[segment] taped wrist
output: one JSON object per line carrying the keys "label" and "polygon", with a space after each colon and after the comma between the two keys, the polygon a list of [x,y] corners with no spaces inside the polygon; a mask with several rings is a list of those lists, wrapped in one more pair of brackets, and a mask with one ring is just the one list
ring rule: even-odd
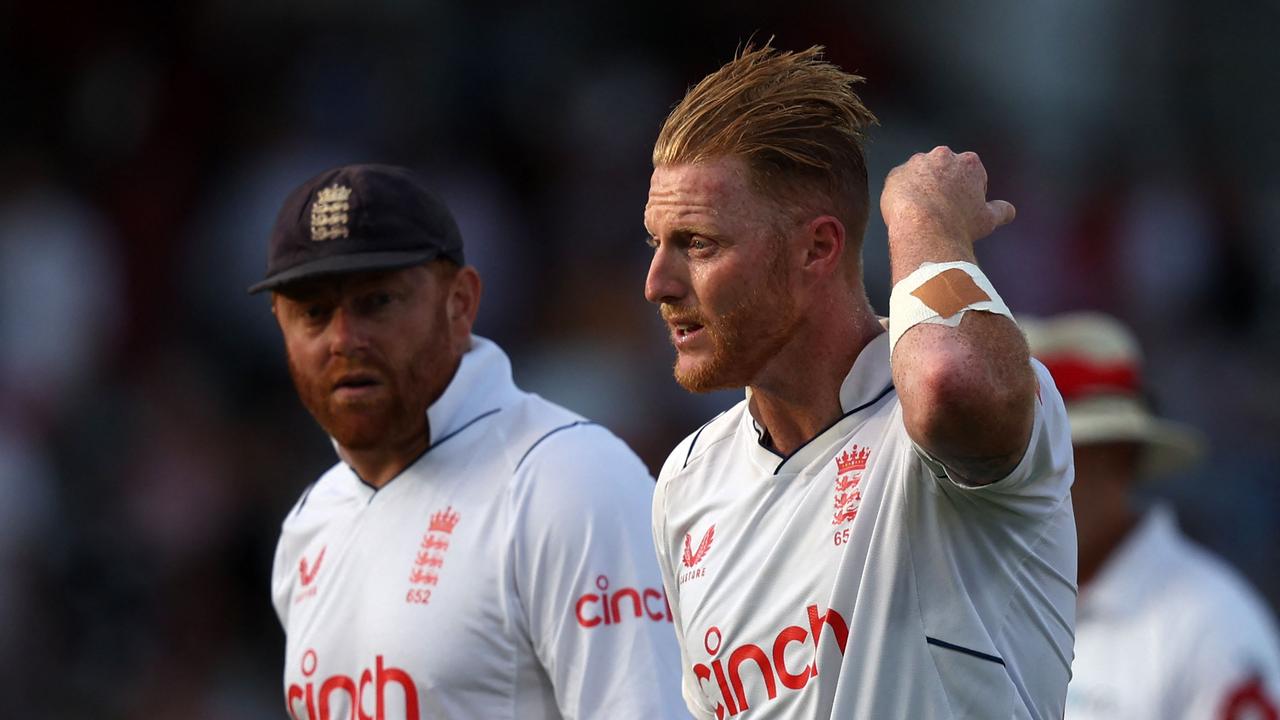
{"label": "taped wrist", "polygon": [[894,285],[891,295],[889,317],[890,357],[900,337],[913,326],[922,323],[939,324],[954,327],[959,324],[965,312],[975,310],[1000,314],[1013,319],[1011,312],[981,270],[974,264],[966,262],[952,262],[938,263],[924,262],[914,271]]}

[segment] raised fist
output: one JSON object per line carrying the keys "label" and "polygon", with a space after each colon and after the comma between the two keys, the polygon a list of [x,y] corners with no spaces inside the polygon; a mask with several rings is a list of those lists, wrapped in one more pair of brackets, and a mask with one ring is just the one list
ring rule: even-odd
{"label": "raised fist", "polygon": [[905,163],[893,169],[886,179],[880,202],[881,212],[891,237],[907,235],[928,242],[955,242],[970,251],[972,243],[1015,218],[1015,208],[1004,200],[986,201],[987,173],[978,155],[972,152],[955,153],[945,146],[940,146],[927,153],[917,153]]}

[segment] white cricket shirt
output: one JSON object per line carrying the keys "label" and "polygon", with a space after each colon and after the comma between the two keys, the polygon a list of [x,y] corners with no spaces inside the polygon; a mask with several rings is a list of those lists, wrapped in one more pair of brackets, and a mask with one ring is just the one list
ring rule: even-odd
{"label": "white cricket shirt", "polygon": [[1193,720],[1273,720],[1280,716],[1280,640],[1272,618],[1260,598],[1227,564],[1180,534],[1169,508],[1153,507],[1107,561],[1097,576],[1081,589],[1073,677],[1068,689],[1067,720]]}
{"label": "white cricket shirt", "polygon": [[888,334],[881,334],[862,351],[840,389],[844,417],[785,459],[764,447],[746,400],[714,419],[678,446],[663,467],[654,501],[654,534],[683,654],[683,692],[697,717],[781,718],[878,720],[950,718],[1061,718],[1069,675],[1076,594],[1076,543],[1069,489],[1074,475],[1066,411],[1046,369],[1034,363],[1040,387],[1029,449],[1010,476],[982,488],[953,483],[935,462],[925,459],[906,434],[889,367]]}
{"label": "white cricket shirt", "polygon": [[431,719],[655,718],[688,717],[679,700],[679,657],[647,526],[653,482],[639,459],[609,431],[513,385],[508,358],[494,343],[477,337],[445,392],[429,409],[430,449],[379,491],[361,481],[347,465],[339,462],[306,491],[284,522],[273,571],[273,600],[286,634],[285,701],[290,717],[300,720],[420,720]]}

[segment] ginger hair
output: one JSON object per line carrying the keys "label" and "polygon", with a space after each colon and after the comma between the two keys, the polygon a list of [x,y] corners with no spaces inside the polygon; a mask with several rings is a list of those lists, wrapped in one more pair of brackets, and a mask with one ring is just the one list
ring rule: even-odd
{"label": "ginger hair", "polygon": [[757,49],[748,44],[731,60],[690,89],[665,120],[653,150],[653,166],[689,164],[720,157],[741,157],[750,169],[752,188],[773,201],[793,220],[800,221],[805,213],[833,214],[844,223],[849,241],[858,258],[868,215],[868,181],[863,149],[866,130],[878,122],[852,89],[865,78],[846,72],[824,59],[821,45],[798,52],[779,51],[767,43]]}

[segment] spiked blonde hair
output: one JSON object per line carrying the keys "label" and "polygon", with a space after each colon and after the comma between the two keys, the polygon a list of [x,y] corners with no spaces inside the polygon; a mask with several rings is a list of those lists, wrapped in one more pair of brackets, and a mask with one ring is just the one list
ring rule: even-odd
{"label": "spiked blonde hair", "polygon": [[800,52],[780,51],[767,44],[755,49],[748,43],[736,57],[693,87],[667,117],[653,150],[653,166],[693,163],[717,157],[742,157],[750,169],[754,189],[767,197],[777,197],[791,214],[800,209],[833,212],[846,226],[850,243],[859,249],[868,214],[868,180],[862,146],[866,129],[878,122],[852,89],[865,78],[845,72],[824,59],[821,45]]}

